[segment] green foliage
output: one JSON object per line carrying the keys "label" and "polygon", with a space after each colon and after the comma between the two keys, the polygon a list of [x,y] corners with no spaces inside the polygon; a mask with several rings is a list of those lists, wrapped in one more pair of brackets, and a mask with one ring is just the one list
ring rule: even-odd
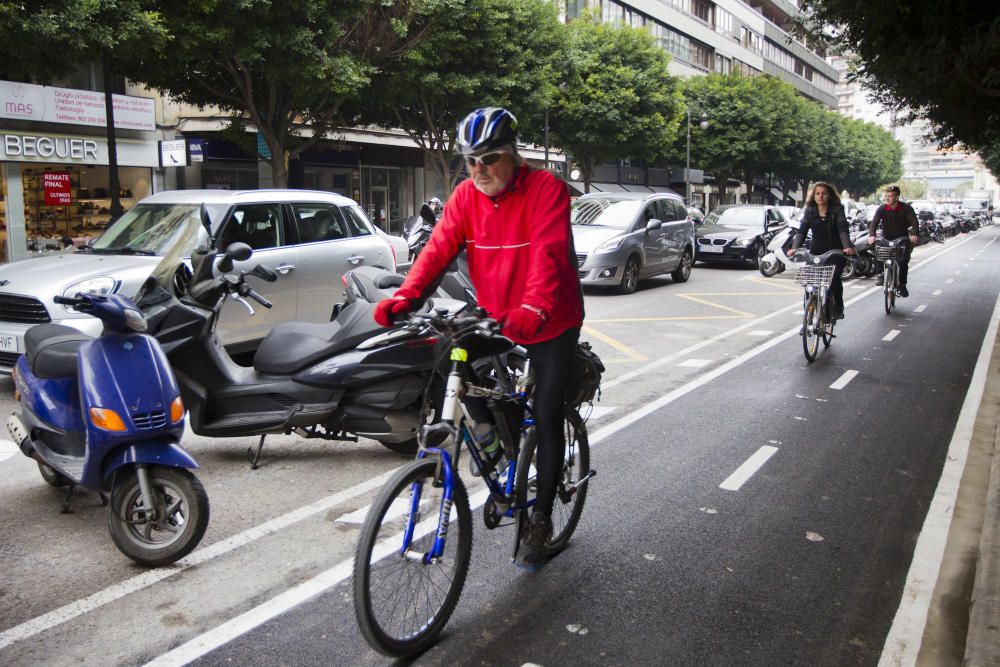
{"label": "green foliage", "polygon": [[48,81],[68,73],[81,63],[100,61],[109,56],[117,67],[163,47],[168,43],[170,35],[160,13],[143,0],[20,0],[0,2],[0,33],[4,36],[0,43],[0,69],[8,78]]}
{"label": "green foliage", "polygon": [[[786,197],[802,183],[804,191],[810,182],[818,180],[828,181],[859,196],[872,192],[880,185],[901,176],[902,146],[886,131],[874,125],[842,117],[796,94],[791,86],[768,76],[747,78],[712,74],[684,80],[683,95],[694,119],[707,115],[710,127],[702,130],[695,120],[691,128],[691,162],[714,175],[718,183],[727,182],[729,177],[740,175],[750,184],[757,175],[770,174],[776,176]],[[687,135],[681,135],[675,143],[670,157],[676,164],[683,163]]]}
{"label": "green foliage", "polygon": [[461,172],[451,167],[457,122],[473,109],[485,106],[502,106],[511,110],[519,120],[519,132],[529,139],[540,136],[544,104],[559,76],[555,65],[564,46],[565,30],[559,21],[555,5],[548,0],[467,0],[440,15],[422,43],[373,78],[373,86],[352,105],[352,121],[404,129],[424,150],[449,192]]}
{"label": "green foliage", "polygon": [[[901,198],[907,201],[911,200],[924,198],[926,194],[926,182],[922,180],[905,179],[899,182],[900,193]],[[890,181],[886,184],[892,184]]]}
{"label": "green foliage", "polygon": [[[931,0],[882,0],[875,11],[869,0],[805,0],[803,7],[809,22],[802,28],[815,39],[823,39],[820,32],[824,25],[838,26],[838,34],[831,42],[845,52],[857,55],[854,66],[858,78],[876,93],[876,98],[887,107],[930,120],[935,129],[936,138],[945,145],[962,143],[984,154],[996,151],[1000,134],[1000,63],[1000,17],[995,0],[970,0],[956,4]],[[994,161],[993,174],[999,174]]]}
{"label": "green foliage", "polygon": [[654,159],[665,154],[673,142],[681,122],[683,107],[677,80],[668,73],[669,55],[657,45],[647,30],[599,23],[595,16],[590,15],[567,24],[569,40],[565,55],[567,67],[563,86],[555,89],[549,110],[551,142],[569,153],[580,167],[587,189],[595,167],[601,162],[628,157]]}
{"label": "green foliage", "polygon": [[446,12],[461,0],[211,0],[159,3],[163,19],[174,37],[170,47],[157,56],[138,60],[126,73],[132,78],[190,104],[219,107],[254,124],[270,146],[275,186],[284,186],[287,179],[287,159],[312,146],[337,124],[339,110],[347,98],[358,97],[379,70],[403,55],[423,38],[439,13]]}

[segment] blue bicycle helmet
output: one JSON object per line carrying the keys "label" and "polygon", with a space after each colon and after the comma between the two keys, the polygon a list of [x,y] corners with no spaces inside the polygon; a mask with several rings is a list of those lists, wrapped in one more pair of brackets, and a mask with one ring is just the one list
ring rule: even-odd
{"label": "blue bicycle helmet", "polygon": [[458,125],[457,150],[463,155],[486,152],[504,145],[516,145],[517,118],[504,108],[496,107],[487,107],[477,109],[468,114]]}

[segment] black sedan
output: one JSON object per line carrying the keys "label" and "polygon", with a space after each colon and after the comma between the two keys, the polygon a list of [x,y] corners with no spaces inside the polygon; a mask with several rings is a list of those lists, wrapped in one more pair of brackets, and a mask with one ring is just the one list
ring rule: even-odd
{"label": "black sedan", "polygon": [[758,266],[759,259],[766,253],[767,244],[777,231],[788,224],[778,207],[761,205],[723,205],[713,209],[696,229],[696,261],[709,261],[732,260],[741,261],[754,268]]}

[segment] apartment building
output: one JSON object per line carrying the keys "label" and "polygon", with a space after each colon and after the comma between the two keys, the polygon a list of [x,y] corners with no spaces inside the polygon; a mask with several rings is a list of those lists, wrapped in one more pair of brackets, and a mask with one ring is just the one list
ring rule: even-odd
{"label": "apartment building", "polygon": [[[837,106],[836,89],[839,74],[824,58],[824,54],[791,35],[792,20],[799,10],[797,4],[784,0],[566,0],[565,18],[570,21],[588,10],[598,12],[603,21],[648,28],[662,48],[671,54],[670,73],[683,77],[704,75],[713,72],[746,76],[771,75],[791,85],[802,95],[832,109]],[[596,174],[597,188],[606,190],[637,189],[642,185],[654,189],[668,185],[680,191],[684,188],[684,165],[675,165],[669,170],[630,161],[602,167]],[[710,175],[706,176],[692,163],[692,199],[704,206],[736,200],[739,194],[733,181],[722,195]],[[758,194],[743,185],[743,197],[755,200],[768,197],[768,193]]]}

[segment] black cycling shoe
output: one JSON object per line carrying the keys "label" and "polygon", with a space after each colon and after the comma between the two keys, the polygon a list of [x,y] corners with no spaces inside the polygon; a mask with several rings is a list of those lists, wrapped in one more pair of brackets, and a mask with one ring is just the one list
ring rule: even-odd
{"label": "black cycling shoe", "polygon": [[843,307],[838,308],[834,308],[833,310],[831,319],[835,321],[844,319],[845,315]]}
{"label": "black cycling shoe", "polygon": [[909,293],[905,285],[899,287],[898,294],[900,297],[905,298],[909,296]]}
{"label": "black cycling shoe", "polygon": [[521,539],[515,563],[519,568],[534,571],[542,567],[549,558],[549,551],[546,545],[552,534],[552,524],[548,515],[544,513],[535,511],[532,515]]}
{"label": "black cycling shoe", "polygon": [[884,278],[883,274],[878,274],[876,277],[875,285],[878,286],[883,286],[884,284]]}

